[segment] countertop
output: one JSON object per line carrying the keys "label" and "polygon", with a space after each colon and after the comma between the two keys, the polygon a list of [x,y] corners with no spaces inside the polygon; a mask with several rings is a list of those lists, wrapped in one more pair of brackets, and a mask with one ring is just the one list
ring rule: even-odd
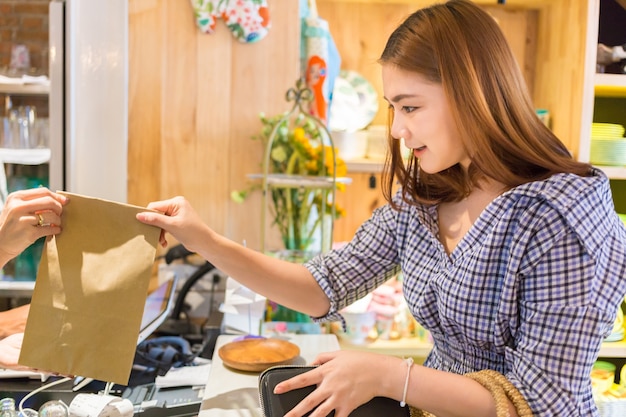
{"label": "countertop", "polygon": [[[259,372],[245,372],[234,370],[225,366],[219,356],[218,352],[220,347],[236,338],[238,336],[223,335],[218,337],[208,382],[205,387],[203,400],[200,408],[199,417],[263,417],[260,407],[258,385]],[[321,352],[335,351],[340,349],[337,337],[331,334],[323,335],[294,335],[287,339],[300,347],[300,355],[293,363],[304,365],[309,363]]]}

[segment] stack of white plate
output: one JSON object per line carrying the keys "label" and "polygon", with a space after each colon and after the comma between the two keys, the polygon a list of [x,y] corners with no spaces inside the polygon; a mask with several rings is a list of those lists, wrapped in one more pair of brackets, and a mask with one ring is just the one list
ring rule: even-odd
{"label": "stack of white plate", "polygon": [[592,127],[590,153],[590,160],[591,164],[617,166],[626,166],[626,139],[624,135],[626,129],[623,125],[606,123],[593,123]]}
{"label": "stack of white plate", "polygon": [[618,138],[623,137],[626,130],[624,126],[619,124],[603,123],[592,123],[592,137],[601,137]]}

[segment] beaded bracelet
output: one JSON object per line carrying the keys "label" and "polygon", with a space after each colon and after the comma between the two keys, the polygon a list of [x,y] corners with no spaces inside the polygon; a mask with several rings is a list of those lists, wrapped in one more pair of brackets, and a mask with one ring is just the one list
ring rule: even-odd
{"label": "beaded bracelet", "polygon": [[410,357],[404,360],[407,366],[407,372],[404,387],[402,400],[400,403],[401,408],[406,406],[406,397],[408,386],[411,368],[414,362],[412,357]]}

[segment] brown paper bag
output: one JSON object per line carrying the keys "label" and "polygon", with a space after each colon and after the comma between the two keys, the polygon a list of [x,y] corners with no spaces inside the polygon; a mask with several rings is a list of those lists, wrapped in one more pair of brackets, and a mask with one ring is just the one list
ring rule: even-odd
{"label": "brown paper bag", "polygon": [[54,373],[80,376],[127,385],[134,357],[146,296],[154,262],[160,229],[143,224],[134,218],[136,214],[147,209],[69,193],[63,193],[71,199],[64,208],[61,233],[46,242],[40,263],[20,356],[19,364]]}

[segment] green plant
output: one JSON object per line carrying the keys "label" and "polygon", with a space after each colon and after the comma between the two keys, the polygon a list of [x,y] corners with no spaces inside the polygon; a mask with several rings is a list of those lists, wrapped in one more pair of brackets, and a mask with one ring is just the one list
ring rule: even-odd
{"label": "green plant", "polygon": [[[346,175],[347,168],[345,162],[337,157],[336,153],[329,145],[324,143],[323,131],[319,128],[314,119],[301,113],[290,119],[287,113],[271,117],[260,114],[262,126],[261,133],[252,139],[261,140],[265,149],[271,143],[267,170],[269,174],[283,174],[291,176],[312,177],[341,177]],[[334,194],[320,188],[303,186],[295,187],[281,187],[271,186],[270,190],[272,202],[271,211],[273,221],[281,235],[286,249],[294,249],[308,252],[317,232],[323,224],[323,217],[330,215],[335,219],[345,215],[345,211],[333,201]],[[233,191],[232,196],[234,201],[243,202],[250,191],[260,187],[257,185],[245,191]],[[336,183],[336,188],[339,192],[345,188],[344,184]]]}

